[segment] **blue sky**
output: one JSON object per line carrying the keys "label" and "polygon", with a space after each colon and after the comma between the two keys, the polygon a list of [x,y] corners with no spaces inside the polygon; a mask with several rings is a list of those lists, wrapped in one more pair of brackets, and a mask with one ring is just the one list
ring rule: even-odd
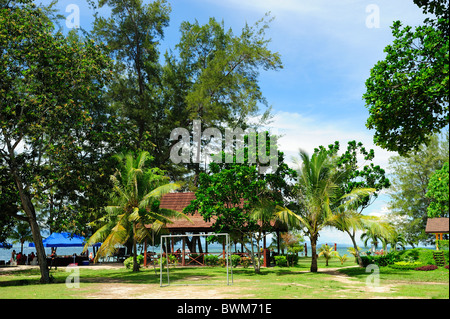
{"label": "blue sky", "polygon": [[[366,129],[365,124],[368,114],[361,96],[365,91],[365,82],[373,65],[384,57],[383,49],[393,41],[390,27],[395,19],[409,25],[420,25],[425,18],[421,11],[411,0],[255,0],[170,0],[172,11],[170,25],[165,31],[165,38],[160,50],[173,49],[180,38],[179,27],[182,21],[198,21],[203,25],[211,16],[224,23],[226,28],[232,28],[235,34],[239,34],[245,23],[252,25],[270,11],[274,19],[266,35],[272,39],[270,49],[280,53],[285,68],[278,71],[261,72],[260,83],[262,91],[273,109],[274,117],[271,127],[276,133],[284,135],[279,141],[279,148],[287,154],[288,159],[297,154],[299,147],[311,153],[316,146],[331,144],[338,139],[343,149],[349,140],[360,140],[366,147],[375,149],[375,163],[387,168],[389,156],[396,155],[373,145],[373,132]],[[67,16],[65,9],[70,4],[77,4],[80,9],[80,25],[89,31],[93,18],[93,12],[89,10],[85,0],[60,0],[57,7]],[[349,242],[348,236],[333,230],[321,233],[320,242]],[[387,195],[382,195],[373,205],[366,210],[366,214],[379,215],[386,213]],[[375,25],[372,18],[379,19],[379,25]]]}

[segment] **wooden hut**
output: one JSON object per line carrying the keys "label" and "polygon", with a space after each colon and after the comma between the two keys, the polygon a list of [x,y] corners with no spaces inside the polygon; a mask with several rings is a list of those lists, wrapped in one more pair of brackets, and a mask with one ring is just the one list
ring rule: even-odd
{"label": "wooden hut", "polygon": [[443,238],[443,234],[448,234],[449,232],[449,218],[445,218],[442,217],[438,218],[428,218],[427,221],[426,228],[425,232],[431,234],[435,234],[436,238],[436,247],[437,251],[439,249],[438,244],[438,240],[442,240]]}
{"label": "wooden hut", "polygon": [[[171,223],[166,225],[168,231],[172,234],[183,234],[192,233],[196,234],[213,232],[212,226],[216,220],[213,218],[209,221],[205,221],[201,215],[197,212],[192,215],[189,215],[191,222],[185,219],[181,219],[175,220]],[[181,212],[195,199],[195,193],[191,192],[186,192],[182,193],[169,193],[162,196],[160,203],[160,208],[170,209]],[[197,252],[197,247],[200,254],[203,252],[200,241],[197,237],[193,237],[191,242],[187,243],[191,252]],[[285,227],[275,222],[270,223],[275,231],[288,231]],[[264,238],[263,245],[264,256],[268,257],[268,252],[265,239]],[[268,258],[264,258],[264,266],[266,266],[266,262]],[[208,249],[206,245],[205,252],[208,253]],[[171,249],[173,253],[173,241]],[[146,225],[146,227],[151,227],[150,225]]]}

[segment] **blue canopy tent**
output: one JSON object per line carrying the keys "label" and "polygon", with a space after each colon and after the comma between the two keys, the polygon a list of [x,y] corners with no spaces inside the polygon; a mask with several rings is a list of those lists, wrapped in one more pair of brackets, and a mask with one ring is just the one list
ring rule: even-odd
{"label": "blue canopy tent", "polygon": [[[77,235],[73,235],[64,231],[63,233],[52,233],[50,236],[43,240],[44,247],[84,247],[86,241],[85,237]],[[29,247],[35,247],[35,243],[29,243]],[[97,243],[93,246],[99,247],[102,243]]]}
{"label": "blue canopy tent", "polygon": [[2,248],[4,249],[8,249],[12,248],[12,245],[8,243],[1,243],[0,241],[0,249]]}
{"label": "blue canopy tent", "polygon": [[[43,240],[44,247],[50,247],[54,248],[59,247],[84,247],[87,240],[83,236],[75,235],[65,232],[60,233],[52,233],[50,236]],[[71,263],[78,264],[90,264],[87,255],[86,257],[73,255],[74,256],[58,256],[52,260],[47,256],[47,261],[51,264],[58,266],[66,266]],[[29,247],[35,247],[35,243],[29,243]],[[101,246],[101,243],[97,243],[93,246],[97,247]]]}

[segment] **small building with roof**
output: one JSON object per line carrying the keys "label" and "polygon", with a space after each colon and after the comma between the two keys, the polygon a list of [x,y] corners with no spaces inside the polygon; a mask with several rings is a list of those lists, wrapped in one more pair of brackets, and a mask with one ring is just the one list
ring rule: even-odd
{"label": "small building with roof", "polygon": [[442,240],[443,238],[443,234],[449,234],[449,218],[440,217],[438,218],[428,218],[427,221],[425,232],[429,234],[435,234],[436,238],[436,247],[438,250],[438,240]]}

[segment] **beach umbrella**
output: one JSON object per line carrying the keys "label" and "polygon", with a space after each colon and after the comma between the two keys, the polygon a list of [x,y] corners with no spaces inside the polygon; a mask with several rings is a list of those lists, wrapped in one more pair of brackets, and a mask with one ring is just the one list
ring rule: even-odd
{"label": "beach umbrella", "polygon": [[[86,241],[85,237],[77,235],[73,235],[66,232],[60,233],[52,233],[50,236],[43,240],[44,247],[84,247]],[[29,243],[29,247],[35,247],[35,243]],[[93,246],[99,246],[102,244],[98,243]]]}

